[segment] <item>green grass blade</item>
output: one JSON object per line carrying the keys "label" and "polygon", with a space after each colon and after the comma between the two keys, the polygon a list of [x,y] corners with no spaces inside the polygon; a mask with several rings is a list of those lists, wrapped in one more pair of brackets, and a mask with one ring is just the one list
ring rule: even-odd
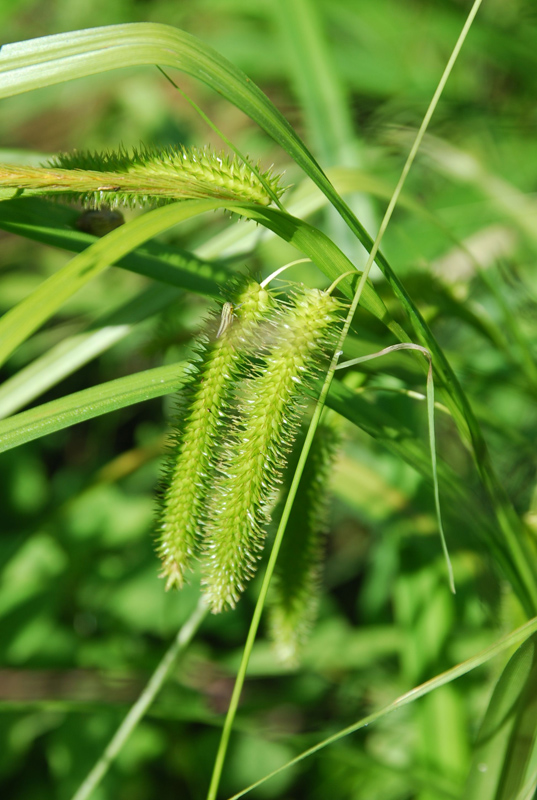
{"label": "green grass blade", "polygon": [[[82,252],[97,241],[95,237],[75,229],[76,221],[80,215],[79,210],[38,198],[22,198],[0,202],[0,229],[52,246],[75,252]],[[219,284],[227,280],[229,273],[221,266],[187,252],[158,243],[151,243],[118,260],[114,265],[161,282],[211,297],[220,298]]]}
{"label": "green grass blade", "polygon": [[519,793],[514,800],[534,800],[537,789],[537,770],[534,770]]}
{"label": "green grass blade", "polygon": [[202,597],[190,617],[181,628],[152,675],[149,681],[138,699],[132,707],[113,737],[102,755],[74,795],[72,800],[86,800],[93,792],[107,772],[133,731],[141,720],[162,686],[179,656],[186,648],[191,641],[208,612]]}
{"label": "green grass blade", "polygon": [[85,420],[140,402],[174,392],[182,385],[186,363],[182,362],[141,372],[105,383],[64,397],[23,412],[0,422],[0,453],[37,438]]}
{"label": "green grass blade", "polygon": [[181,296],[181,290],[157,285],[143,291],[119,308],[95,321],[88,330],[64,339],[42,355],[20,370],[0,386],[0,419],[9,416],[55,385],[61,380],[130,334],[137,323],[144,321],[168,306]]}
{"label": "green grass blade", "polygon": [[271,7],[278,21],[284,43],[293,83],[303,109],[307,127],[310,132],[316,150],[324,164],[344,164],[354,138],[354,132],[344,91],[333,63],[323,33],[323,27],[318,4],[307,0],[277,0]]}
{"label": "green grass blade", "polygon": [[[236,209],[245,216],[256,221],[271,230],[307,256],[333,281],[344,273],[355,272],[358,279],[360,275],[352,263],[332,241],[332,240],[318,229],[295,217],[272,208],[248,206],[241,206]],[[371,313],[385,325],[400,341],[408,341],[408,336],[402,327],[392,319],[385,305],[371,283],[365,283],[362,295],[362,307]],[[353,298],[356,279],[347,277],[338,282],[338,288],[349,298]]]}
{"label": "green grass blade", "polygon": [[475,747],[472,765],[462,800],[511,800],[523,787],[529,759],[537,731],[537,638],[535,634],[516,651],[501,674],[493,693]]}
{"label": "green grass blade", "polygon": [[[293,88],[302,109],[305,129],[314,151],[325,168],[331,165],[344,165],[355,166],[361,162],[360,148],[354,132],[347,94],[334,62],[332,44],[326,30],[326,9],[320,7],[316,0],[278,0],[271,4],[271,11],[278,25]],[[346,252],[354,253],[362,250],[353,239],[353,235],[333,207],[328,212],[328,231]],[[373,213],[369,199],[363,195],[351,198],[350,203],[357,216],[372,227]]]}
{"label": "green grass blade", "polygon": [[23,341],[58,310],[64,302],[113,263],[138,246],[154,236],[180,222],[209,210],[216,210],[220,205],[220,201],[187,201],[156,209],[114,230],[74,258],[63,268],[46,280],[27,298],[5,314],[0,321],[0,364],[4,362]]}
{"label": "green grass blade", "polygon": [[498,642],[462,663],[431,679],[407,692],[379,711],[373,713],[320,742],[240,792],[232,796],[229,800],[237,800],[270,779],[328,746],[361,729],[375,722],[390,713],[416,700],[470,672],[519,643],[524,641],[537,631],[537,618],[533,618],[524,625],[502,638]]}
{"label": "green grass blade", "polygon": [[431,356],[427,349],[411,343],[402,343],[385,348],[377,353],[365,355],[340,364],[335,368],[338,370],[377,358],[397,350],[416,350],[422,352],[428,360],[428,367],[426,385],[427,415],[428,421],[429,444],[431,461],[431,470],[433,481],[434,496],[437,520],[443,553],[445,558],[451,591],[455,594],[454,576],[442,522],[442,516],[440,504],[436,449],[434,418],[434,382]]}
{"label": "green grass blade", "polygon": [[[0,361],[4,359],[42,323],[47,319],[73,294],[87,282],[148,239],[173,225],[208,210],[223,208],[236,211],[268,228],[311,258],[324,273],[332,280],[345,272],[354,271],[353,265],[327,236],[317,229],[298,219],[275,209],[258,206],[249,206],[212,200],[187,200],[180,203],[156,209],[118,228],[93,244],[70,262],[65,268],[47,280],[28,298],[6,314],[0,321],[0,336],[4,337],[0,345]],[[380,319],[401,341],[409,339],[401,326],[392,320],[384,304],[370,283],[364,286],[362,306]],[[341,290],[352,298],[352,281],[348,277],[340,282]],[[69,239],[74,240],[69,231]]]}

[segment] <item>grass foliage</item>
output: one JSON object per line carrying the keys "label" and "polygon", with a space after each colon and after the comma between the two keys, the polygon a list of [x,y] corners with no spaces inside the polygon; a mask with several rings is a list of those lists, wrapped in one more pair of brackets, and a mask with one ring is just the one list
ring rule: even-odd
{"label": "grass foliage", "polygon": [[[5,797],[140,800],[156,797],[233,798],[353,797],[357,800],[530,800],[537,796],[537,661],[536,316],[533,86],[537,28],[524,0],[478,2],[277,0],[253,5],[242,0],[197,0],[189,4],[150,3],[30,4],[0,0],[5,45],[0,48],[0,228],[2,240],[0,283],[0,471],[3,493],[0,551],[0,781]],[[455,577],[453,594],[442,553],[444,534]],[[453,48],[464,25],[465,46]],[[424,351],[432,361],[434,394]],[[264,280],[289,261],[285,273]]]}

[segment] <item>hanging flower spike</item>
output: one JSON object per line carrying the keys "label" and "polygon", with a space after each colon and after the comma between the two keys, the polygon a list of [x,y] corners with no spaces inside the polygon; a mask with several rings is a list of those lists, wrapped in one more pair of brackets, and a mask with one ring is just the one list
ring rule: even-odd
{"label": "hanging flower spike", "polygon": [[215,614],[235,605],[246,583],[252,576],[263,545],[264,525],[268,522],[276,488],[297,428],[303,384],[316,374],[327,336],[335,328],[339,303],[328,294],[314,289],[305,288],[295,296],[295,306],[277,315],[277,339],[266,355],[265,364],[259,375],[246,381],[240,395],[240,414],[239,421],[224,448],[224,453],[218,472],[205,527],[205,551],[202,563],[202,583],[208,602]]}
{"label": "hanging flower spike", "polygon": [[[130,153],[124,149],[108,153],[93,153],[86,150],[60,154],[43,167],[0,164],[0,188],[9,188],[27,193],[59,197],[80,202],[94,208],[105,204],[114,209],[121,205],[132,207],[169,203],[182,199],[218,199],[268,205],[273,201],[273,197],[250,165],[237,158],[210,149],[168,147],[164,149],[143,147]],[[279,184],[280,178],[269,170],[260,173],[274,195],[279,198],[284,190]]]}
{"label": "hanging flower spike", "polygon": [[161,577],[166,578],[166,589],[183,586],[185,573],[190,567],[200,547],[201,528],[200,524],[205,496],[213,478],[215,454],[231,389],[243,367],[249,341],[256,326],[270,310],[273,304],[270,294],[256,282],[250,282],[237,296],[237,318],[228,320],[228,324],[209,348],[203,345],[199,364],[186,388],[186,398],[175,423],[171,449],[164,475],[158,526],[158,553],[162,561]]}
{"label": "hanging flower spike", "polygon": [[330,494],[328,488],[334,461],[340,442],[339,427],[335,413],[325,410],[325,418],[318,427],[310,450],[287,525],[287,531],[283,539],[275,570],[271,593],[269,611],[269,631],[280,661],[288,666],[296,666],[299,660],[299,654],[316,620],[320,593],[323,538],[325,532]]}

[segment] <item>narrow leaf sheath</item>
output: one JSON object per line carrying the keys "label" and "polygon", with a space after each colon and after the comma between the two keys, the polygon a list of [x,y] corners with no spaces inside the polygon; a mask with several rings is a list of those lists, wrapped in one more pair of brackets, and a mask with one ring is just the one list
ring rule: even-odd
{"label": "narrow leaf sheath", "polygon": [[184,392],[184,400],[176,421],[176,429],[172,435],[171,450],[165,471],[157,533],[158,541],[157,551],[162,561],[161,577],[166,578],[166,589],[183,586],[186,571],[192,567],[193,559],[200,547],[201,528],[200,523],[203,512],[206,493],[212,481],[215,455],[232,386],[239,375],[248,349],[247,345],[257,324],[270,310],[273,303],[269,293],[255,282],[251,282],[239,292],[235,300],[236,316],[210,347],[202,350],[201,361]]}
{"label": "narrow leaf sheath", "polygon": [[302,385],[318,368],[327,335],[334,327],[338,303],[329,295],[314,289],[304,289],[295,297],[295,306],[277,316],[277,336],[266,355],[265,364],[258,375],[246,381],[241,393],[239,422],[225,445],[206,523],[204,558],[202,564],[202,581],[208,602],[215,614],[235,605],[246,582],[252,575],[263,545],[264,533],[263,527],[268,520],[276,488],[297,428]]}

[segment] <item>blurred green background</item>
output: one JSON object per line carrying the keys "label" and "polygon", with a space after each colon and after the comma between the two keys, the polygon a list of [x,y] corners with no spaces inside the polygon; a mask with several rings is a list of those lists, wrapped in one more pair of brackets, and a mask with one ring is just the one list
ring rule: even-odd
{"label": "blurred green background", "polygon": [[[133,406],[29,443],[0,457],[2,496],[0,553],[0,778],[3,798],[70,798],[98,756],[197,599],[196,587],[165,595],[152,545],[155,488],[172,397]],[[516,600],[480,542],[492,514],[449,416],[437,412],[438,449],[468,491],[466,508],[445,507],[446,529],[455,567],[457,596],[450,595],[440,551],[430,486],[410,467],[349,424],[336,470],[320,619],[300,667],[290,672],[279,666],[264,636],[256,646],[221,789],[225,798],[318,740],[482,648],[524,619]],[[530,0],[485,0],[441,104],[382,247],[443,346],[481,421],[499,475],[520,516],[536,531],[535,455],[537,371],[535,363],[537,215],[537,8]],[[324,167],[354,167],[361,192],[349,198],[372,235],[469,8],[463,0],[257,0],[223,0],[95,2],[0,0],[3,43],[82,28],[137,21],[168,23],[196,35],[245,70],[293,124]],[[494,662],[266,784],[254,797],[436,800],[460,797],[474,738],[500,664]],[[96,800],[147,800],[154,797],[203,798],[256,594],[256,580],[234,612],[208,619],[157,701],[94,796]],[[45,155],[74,148],[111,148],[149,144],[219,144],[216,136],[156,69],[146,67],[105,74],[1,101],[0,160],[8,161],[19,149]],[[185,356],[210,304],[203,298],[182,292],[170,308],[128,328],[116,344],[31,402],[39,403]],[[57,317],[16,352],[1,373],[5,381],[54,346],[135,297],[150,280],[113,269],[67,303]],[[403,390],[423,391],[423,377],[406,355],[398,355],[364,368],[363,395],[425,440],[425,406]],[[69,259],[69,254],[0,231],[0,312],[5,312]],[[176,80],[235,143],[255,160],[286,171],[286,183],[297,186],[302,177],[277,148],[237,110],[182,74]],[[267,273],[294,257],[287,245],[268,239],[230,263],[233,269]],[[170,233],[166,241],[191,250],[234,222],[218,214]],[[357,260],[363,256],[331,214],[313,216]],[[311,26],[311,47],[305,53],[293,38],[293,15],[303,13]],[[360,336],[363,353],[393,342],[369,321]],[[401,314],[379,276],[374,278],[394,316]],[[293,276],[315,283],[309,266]]]}

